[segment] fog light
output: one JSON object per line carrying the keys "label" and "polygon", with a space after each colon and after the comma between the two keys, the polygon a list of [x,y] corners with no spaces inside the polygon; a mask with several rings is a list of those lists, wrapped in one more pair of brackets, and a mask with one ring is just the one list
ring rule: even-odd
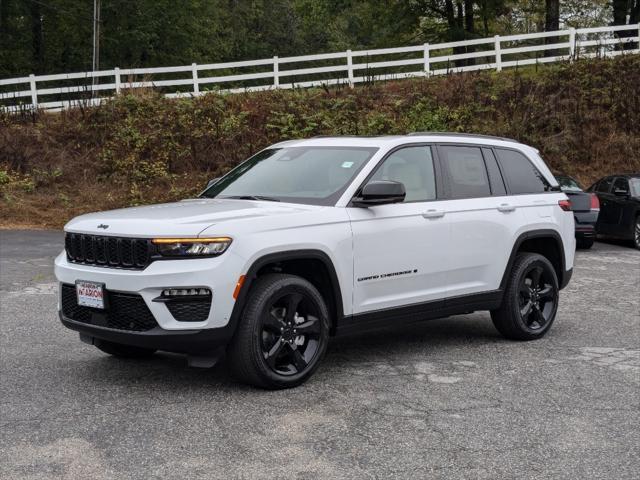
{"label": "fog light", "polygon": [[166,289],[162,291],[162,296],[165,297],[195,296],[211,296],[211,290],[206,288],[197,288],[175,289]]}

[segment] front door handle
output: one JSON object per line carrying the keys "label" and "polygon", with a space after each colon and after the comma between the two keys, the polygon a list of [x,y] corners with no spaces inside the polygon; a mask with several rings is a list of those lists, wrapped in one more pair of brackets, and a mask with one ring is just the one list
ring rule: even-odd
{"label": "front door handle", "polygon": [[510,212],[515,211],[516,207],[510,204],[504,203],[502,204],[501,204],[496,208],[501,212],[506,213]]}
{"label": "front door handle", "polygon": [[422,213],[422,217],[432,219],[436,218],[440,218],[444,216],[445,214],[444,210],[430,209]]}

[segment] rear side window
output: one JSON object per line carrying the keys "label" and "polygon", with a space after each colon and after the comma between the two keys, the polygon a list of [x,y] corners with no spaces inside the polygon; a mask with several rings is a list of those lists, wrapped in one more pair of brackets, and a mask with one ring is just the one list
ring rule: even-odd
{"label": "rear side window", "polygon": [[477,147],[445,146],[440,146],[439,151],[443,161],[443,168],[448,181],[448,185],[450,197],[455,199],[462,198],[482,197],[491,195],[487,172],[482,154],[481,149]]}
{"label": "rear side window", "polygon": [[596,191],[599,192],[604,193],[608,193],[610,190],[613,182],[613,178],[606,178],[602,180],[601,180],[597,186]]}
{"label": "rear side window", "polygon": [[551,190],[550,185],[529,159],[521,153],[512,150],[500,149],[495,149],[497,154],[501,169],[511,194],[521,194],[540,193]]}
{"label": "rear side window", "polygon": [[616,192],[624,192],[629,193],[629,183],[627,179],[625,178],[617,178],[614,183],[613,191]]}

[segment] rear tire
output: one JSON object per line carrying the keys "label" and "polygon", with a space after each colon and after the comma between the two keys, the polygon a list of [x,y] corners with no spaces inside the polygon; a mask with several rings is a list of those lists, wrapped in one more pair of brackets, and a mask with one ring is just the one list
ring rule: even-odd
{"label": "rear tire", "polygon": [[145,348],[127,345],[96,339],[94,345],[103,352],[119,358],[147,358],[153,355],[157,351],[154,349],[147,349]]}
{"label": "rear tire", "polygon": [[589,249],[593,246],[594,242],[594,238],[581,238],[576,240],[576,247],[579,249]]}
{"label": "rear tire", "polygon": [[507,339],[526,341],[533,340],[543,337],[551,327],[557,313],[559,294],[558,282],[555,270],[547,258],[539,254],[523,252],[517,255],[515,262],[510,273],[502,304],[498,309],[491,311],[491,316],[496,329]]}
{"label": "rear tire", "polygon": [[236,332],[227,350],[228,364],[235,378],[244,383],[267,389],[281,389],[294,387],[303,383],[316,371],[326,351],[329,335],[329,314],[323,297],[311,283],[300,277],[287,274],[269,274],[258,278],[250,293]]}

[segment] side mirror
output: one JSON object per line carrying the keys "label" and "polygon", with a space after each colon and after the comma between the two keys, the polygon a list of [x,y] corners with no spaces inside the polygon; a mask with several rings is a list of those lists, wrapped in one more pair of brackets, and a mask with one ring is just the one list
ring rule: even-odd
{"label": "side mirror", "polygon": [[376,180],[368,183],[364,186],[359,197],[354,198],[353,205],[360,207],[365,207],[403,202],[406,196],[406,191],[404,185],[400,182],[381,180]]}
{"label": "side mirror", "polygon": [[621,189],[617,188],[619,189],[614,189],[614,195],[622,197],[625,197],[629,195],[629,191],[624,189]]}
{"label": "side mirror", "polygon": [[205,189],[206,190],[212,186],[217,183],[220,178],[221,177],[219,177],[209,180]]}

